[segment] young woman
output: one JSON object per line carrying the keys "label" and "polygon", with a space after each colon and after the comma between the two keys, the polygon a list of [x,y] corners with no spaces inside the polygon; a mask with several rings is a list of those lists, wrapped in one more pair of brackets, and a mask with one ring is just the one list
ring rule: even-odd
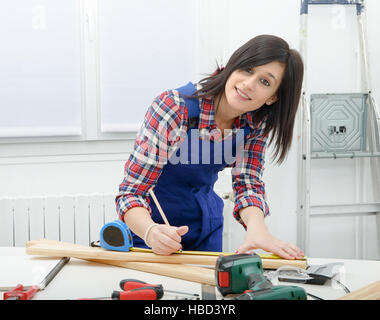
{"label": "young woman", "polygon": [[[132,230],[134,247],[151,247],[156,254],[168,255],[180,249],[189,250],[222,251],[223,202],[213,190],[219,172],[226,167],[232,167],[232,183],[235,203],[233,215],[246,230],[245,240],[236,251],[240,253],[259,248],[287,259],[301,258],[304,254],[296,246],[276,238],[267,229],[263,218],[269,214],[262,177],[265,151],[268,144],[274,143],[274,156],[280,164],[285,158],[291,144],[296,113],[300,97],[303,75],[303,62],[297,51],[291,49],[283,39],[270,35],[261,35],[252,39],[235,51],[224,68],[218,68],[215,73],[196,84],[189,84],[174,90],[167,90],[155,99],[149,109],[135,141],[134,150],[125,165],[125,177],[119,188],[116,203],[119,216]],[[166,225],[148,191],[152,188],[170,224]],[[228,160],[226,154],[232,155]]]}

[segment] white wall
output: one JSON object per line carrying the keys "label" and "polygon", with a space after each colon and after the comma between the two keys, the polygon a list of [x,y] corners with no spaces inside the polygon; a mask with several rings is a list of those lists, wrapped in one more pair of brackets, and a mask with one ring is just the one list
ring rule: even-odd
{"label": "white wall", "polygon": [[[363,92],[362,82],[360,53],[355,8],[348,9],[337,7],[327,10],[322,7],[313,7],[309,12],[309,37],[316,40],[309,41],[308,52],[308,85],[309,93],[338,93]],[[310,200],[312,205],[323,204],[340,204],[363,203],[379,201],[379,195],[375,194],[368,159],[341,159],[332,161],[320,160],[313,160],[311,166],[312,171]],[[344,216],[340,217],[320,217],[312,219],[310,231],[311,255],[335,257],[338,251],[340,257],[379,258],[379,238],[376,228],[376,219],[371,216],[365,217]],[[369,64],[372,83],[371,89],[376,99],[380,99],[380,89],[377,81],[380,65],[376,58],[380,56],[380,48],[378,40],[379,34],[375,16],[380,10],[379,2],[374,1],[364,1],[367,3]],[[325,19],[326,23],[320,23],[322,15]]]}
{"label": "white wall", "polygon": [[[9,141],[0,145],[0,196],[37,196],[46,195],[100,193],[116,192],[123,175],[123,166],[133,146],[133,139],[126,140],[26,143]],[[289,42],[292,47],[298,48],[299,38],[299,0],[273,0],[269,1],[235,0],[201,0],[200,5],[200,43],[196,46],[199,53],[199,78],[190,80],[199,80],[214,69],[216,59],[221,63],[225,63],[232,52],[245,42],[256,35],[264,33],[279,35]],[[295,133],[292,147],[286,161],[279,167],[270,163],[269,152],[267,158],[264,176],[271,213],[267,220],[268,227],[273,234],[286,241],[296,243],[297,202],[297,138]],[[326,227],[326,223],[318,222],[312,227],[314,252],[317,256],[355,257],[354,251],[344,243],[354,243],[355,221],[335,219],[328,222],[330,229]],[[358,190],[350,187],[356,184],[355,175],[349,175],[353,165],[347,159],[330,165],[323,162],[317,163],[314,179],[317,183],[313,196],[313,201],[326,200],[326,184],[332,188],[328,194],[333,201],[339,198],[352,199]],[[380,70],[380,60],[379,29],[375,24],[380,11],[380,3],[375,0],[367,0],[369,11],[369,42],[371,70]],[[373,244],[365,254],[369,258],[378,258],[376,232],[373,228],[374,223],[370,220],[364,224],[368,226],[369,244]],[[232,248],[237,247],[244,235],[242,227],[229,217],[233,231]],[[227,172],[218,182],[216,188],[221,193],[231,189]],[[379,72],[372,72],[373,92],[380,102]],[[343,245],[334,248],[331,243],[343,241]],[[330,180],[332,172],[336,173],[334,180]],[[232,207],[227,203],[227,207],[230,211]],[[339,232],[334,231],[337,226]]]}
{"label": "white wall", "polygon": [[[308,75],[308,90],[313,93],[332,92],[361,92],[360,66],[356,17],[354,7],[346,8],[339,6],[313,6],[309,8]],[[217,1],[208,1],[204,4],[205,18],[209,12],[220,17],[219,24],[207,24],[207,19],[201,19],[212,31],[211,36],[221,30],[225,35],[221,40],[219,36],[207,38],[208,34],[204,34],[201,50],[212,53],[219,58],[219,62],[225,63],[235,48],[255,35],[262,33],[276,34],[287,40],[292,47],[299,49],[299,33],[300,29],[299,8],[299,1],[239,1],[235,2],[223,1],[219,11],[212,10]],[[351,216],[340,218],[319,218],[311,222],[311,250],[306,254],[327,257],[356,258],[374,259],[379,257],[379,238],[377,234],[375,217],[360,218]],[[312,162],[312,181],[311,200],[312,204],[334,204],[379,201],[379,197],[375,195],[368,167],[368,160],[342,160],[332,161],[321,160]],[[279,166],[271,164],[268,151],[264,179],[272,215],[266,219],[270,231],[281,239],[296,243],[297,199],[297,127],[296,125],[293,143],[286,162]],[[380,57],[379,29],[376,25],[376,13],[380,12],[380,3],[373,1],[366,1],[368,5],[368,38],[372,87],[375,98],[379,101],[380,91],[377,80],[380,64],[375,57]],[[232,221],[233,229],[232,246],[237,247],[244,237],[241,227]],[[209,56],[204,68],[213,63],[214,59]],[[216,48],[223,48],[222,52],[215,49],[215,41],[221,43]],[[329,59],[318,60],[321,56]],[[344,36],[347,42],[341,41]],[[224,190],[221,184],[218,188]]]}

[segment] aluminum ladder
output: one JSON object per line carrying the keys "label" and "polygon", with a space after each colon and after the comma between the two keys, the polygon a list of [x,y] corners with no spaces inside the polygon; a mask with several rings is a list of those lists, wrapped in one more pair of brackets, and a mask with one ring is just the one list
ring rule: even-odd
{"label": "aluminum ladder", "polygon": [[[305,67],[305,73],[302,92],[300,111],[298,115],[298,181],[297,204],[297,245],[304,250],[306,255],[310,254],[310,224],[312,218],[322,214],[339,216],[343,215],[360,216],[376,214],[378,242],[380,247],[380,203],[352,203],[344,205],[311,205],[310,201],[311,179],[311,160],[316,159],[324,159],[332,161],[339,158],[348,158],[357,159],[370,158],[373,183],[375,194],[380,195],[380,115],[379,108],[371,92],[371,86],[369,76],[369,65],[367,47],[364,0],[301,0],[301,7],[300,16],[301,20],[300,51]],[[310,94],[310,99],[307,93],[307,51],[308,11],[310,5],[356,5],[357,20],[359,37],[362,80],[362,93],[348,94]],[[361,128],[354,128],[347,123],[347,119],[337,117],[333,125],[330,119],[323,118],[327,113],[339,105],[340,111],[335,113],[345,113],[344,107],[351,108],[345,115],[352,113],[354,100],[359,111],[353,116],[360,119]],[[353,130],[357,130],[354,144],[350,136]]]}

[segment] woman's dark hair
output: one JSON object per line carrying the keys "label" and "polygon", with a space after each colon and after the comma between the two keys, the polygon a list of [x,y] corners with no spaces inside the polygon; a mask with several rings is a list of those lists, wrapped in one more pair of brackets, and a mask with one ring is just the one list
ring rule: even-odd
{"label": "woman's dark hair", "polygon": [[255,110],[253,119],[255,125],[265,120],[264,136],[268,134],[273,130],[269,145],[275,139],[274,159],[278,157],[277,163],[282,163],[286,157],[291,145],[296,114],[302,89],[303,73],[304,69],[302,59],[300,55],[296,50],[290,49],[288,43],[281,38],[271,35],[259,35],[246,43],[234,52],[224,68],[217,67],[216,72],[200,81],[202,88],[196,92],[193,96],[203,97],[212,96],[217,97],[224,93],[226,83],[231,73],[237,70],[244,70],[277,61],[286,65],[284,76],[277,92],[277,101],[269,106]]}

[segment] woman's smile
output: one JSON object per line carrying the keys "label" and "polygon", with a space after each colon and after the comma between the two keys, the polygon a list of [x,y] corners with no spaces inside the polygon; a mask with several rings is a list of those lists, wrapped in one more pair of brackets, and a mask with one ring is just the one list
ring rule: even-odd
{"label": "woman's smile", "polygon": [[236,90],[237,97],[243,101],[247,101],[252,99],[245,93],[245,92],[240,89],[236,87],[235,88],[235,92]]}

